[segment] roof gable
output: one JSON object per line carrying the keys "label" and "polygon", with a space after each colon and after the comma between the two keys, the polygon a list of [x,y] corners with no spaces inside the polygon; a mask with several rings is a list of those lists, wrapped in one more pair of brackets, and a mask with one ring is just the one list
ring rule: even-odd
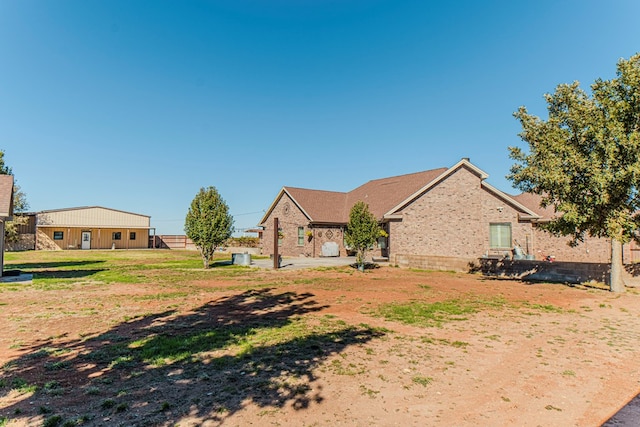
{"label": "roof gable", "polygon": [[351,208],[357,201],[362,201],[368,204],[370,212],[380,220],[394,217],[398,211],[410,204],[438,184],[457,171],[463,168],[476,175],[480,180],[483,188],[512,206],[531,219],[539,218],[537,211],[526,204],[507,194],[498,190],[484,181],[488,177],[487,173],[470,163],[469,159],[465,158],[449,168],[441,168],[380,179],[372,180],[346,193],[307,189],[284,186],[260,222],[262,226],[284,194],[288,194],[301,211],[306,215],[310,222],[344,224],[348,222]]}
{"label": "roof gable", "polygon": [[433,171],[440,171],[441,173],[424,183],[424,185],[409,195],[399,203],[390,208],[384,215],[384,217],[389,217],[421,196],[429,190],[461,168],[465,168],[479,177],[481,181],[487,178],[488,174],[470,163],[469,159],[465,158],[449,168],[442,168]]}
{"label": "roof gable", "polygon": [[310,222],[325,222],[329,223],[342,222],[346,193],[290,187],[283,187],[258,224],[264,225],[267,220],[284,195],[287,195],[304,215],[308,218]]}

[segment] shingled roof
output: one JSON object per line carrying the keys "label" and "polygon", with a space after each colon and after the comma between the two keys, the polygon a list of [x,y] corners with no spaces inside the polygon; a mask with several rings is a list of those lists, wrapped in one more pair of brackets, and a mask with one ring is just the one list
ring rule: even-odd
{"label": "shingled roof", "polygon": [[288,187],[283,188],[311,221],[329,223],[344,223],[346,198],[348,193]]}
{"label": "shingled roof", "polygon": [[522,193],[511,197],[518,202],[537,214],[540,218],[540,220],[546,220],[554,218],[558,215],[555,210],[552,206],[548,206],[545,208],[541,207],[540,205],[542,198],[541,196],[536,194],[530,193]]}
{"label": "shingled roof", "polygon": [[13,176],[9,175],[0,175],[0,219],[4,220],[8,219],[10,220],[12,216],[13,206],[13,187],[14,181]]}
{"label": "shingled roof", "polygon": [[[270,214],[284,194],[288,195],[312,223],[344,224],[348,222],[351,207],[358,201],[363,201],[367,203],[372,214],[380,220],[392,215],[394,212],[410,202],[459,168],[464,166],[477,174],[483,180],[487,177],[486,173],[470,163],[468,159],[463,159],[450,168],[440,168],[414,173],[372,180],[348,192],[337,192],[289,187],[284,186],[261,220],[259,225],[264,225]],[[488,190],[518,206],[527,214],[538,217],[537,211],[486,184],[483,184]]]}

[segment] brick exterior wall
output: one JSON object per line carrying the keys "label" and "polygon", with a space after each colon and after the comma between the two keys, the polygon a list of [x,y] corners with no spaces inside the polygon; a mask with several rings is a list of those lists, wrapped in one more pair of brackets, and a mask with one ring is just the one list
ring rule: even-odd
{"label": "brick exterior wall", "polygon": [[405,254],[453,257],[472,260],[484,255],[500,255],[511,252],[509,247],[499,250],[491,250],[489,244],[489,223],[511,223],[512,241],[517,241],[522,245],[531,240],[532,229],[530,223],[518,221],[518,211],[481,186],[481,178],[463,166],[401,211],[402,221],[390,221],[389,251],[392,258],[396,254]]}
{"label": "brick exterior wall", "polygon": [[[284,237],[279,248],[279,254],[283,256],[295,256],[318,257],[322,256],[322,244],[329,242],[334,242],[338,244],[339,250],[339,256],[347,256],[352,254],[344,247],[344,225],[309,225],[309,220],[288,195],[284,193],[271,212],[264,223],[265,228],[261,238],[261,253],[267,255],[273,255],[273,222],[275,217],[279,218],[279,226]],[[367,259],[387,254],[376,245],[375,248],[367,252]],[[298,245],[298,227],[303,227],[305,235],[303,245]],[[309,230],[312,234],[311,239],[306,235]]]}
{"label": "brick exterior wall", "polygon": [[[305,233],[309,230],[309,220],[306,216],[285,192],[264,222],[265,228],[262,237],[262,253],[266,255],[272,255],[274,244],[273,240],[274,234],[273,226],[276,216],[279,220],[279,226],[283,235],[282,242],[279,248],[279,254],[283,256],[314,256],[314,250],[315,238],[309,239],[305,235],[303,245],[298,245],[298,227],[303,227]],[[320,254],[318,249],[317,257]]]}
{"label": "brick exterior wall", "polygon": [[413,255],[409,254],[395,254],[390,259],[391,264],[401,267],[405,267],[429,270],[467,272],[473,271],[475,267],[474,260],[466,258],[459,258],[447,256]]}
{"label": "brick exterior wall", "polygon": [[[535,259],[541,260],[548,255],[554,256],[557,261],[578,262],[603,263],[609,263],[611,258],[611,245],[608,239],[586,237],[584,242],[575,247],[568,246],[570,239],[566,237],[556,237],[538,227],[533,226],[534,234]],[[626,244],[623,249],[626,255],[625,260],[629,255],[629,248]]]}
{"label": "brick exterior wall", "polygon": [[[498,249],[491,249],[489,243],[489,227],[491,223],[511,223],[512,240],[511,247],[518,243],[526,253],[533,255],[538,261],[549,255],[553,255],[557,261],[603,263],[610,263],[610,244],[607,239],[589,238],[576,247],[569,247],[567,237],[556,237],[529,222],[518,220],[518,210],[481,186],[481,178],[463,166],[401,211],[402,220],[391,221],[389,225],[389,249],[391,262],[406,264],[411,255],[430,256],[444,256],[452,258],[452,268],[457,269],[463,259],[470,260],[484,256],[494,257],[512,254],[510,248]],[[630,245],[624,245],[624,260],[633,260]],[[425,266],[423,257],[415,266]]]}

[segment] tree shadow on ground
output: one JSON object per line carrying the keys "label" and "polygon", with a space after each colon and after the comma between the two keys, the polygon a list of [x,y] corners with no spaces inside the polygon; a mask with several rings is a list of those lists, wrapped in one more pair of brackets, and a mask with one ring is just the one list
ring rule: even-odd
{"label": "tree shadow on ground", "polygon": [[91,276],[106,270],[104,269],[75,269],[73,270],[49,270],[39,271],[33,272],[34,277],[40,279],[60,279],[81,278]]}
{"label": "tree shadow on ground", "polygon": [[24,270],[45,269],[50,269],[70,267],[76,267],[96,264],[100,264],[106,262],[103,260],[88,260],[86,261],[63,261],[41,262],[13,263],[11,262],[5,263],[5,267],[7,267]]}
{"label": "tree shadow on ground", "polygon": [[[380,268],[380,266],[378,263],[372,262],[365,262],[363,266],[363,269],[366,270],[371,270]],[[349,268],[350,267],[357,270],[358,268],[359,270],[359,265],[356,263],[352,263],[354,264],[349,264]]]}
{"label": "tree shadow on ground", "polygon": [[[56,417],[56,422],[89,425],[139,426],[146,425],[173,425],[186,418],[219,423],[249,405],[274,409],[290,405],[297,410],[303,410],[312,404],[320,404],[325,398],[313,372],[328,358],[351,346],[365,343],[384,334],[366,326],[353,326],[318,316],[304,316],[324,309],[312,299],[314,294],[278,293],[272,289],[260,289],[224,297],[204,305],[186,315],[170,311],[148,315],[117,325],[105,333],[78,339],[49,339],[32,346],[25,355],[6,364],[0,372],[0,398],[12,403],[0,409],[0,421],[2,416],[32,423],[39,418]],[[31,395],[25,387],[36,385],[38,389]]]}

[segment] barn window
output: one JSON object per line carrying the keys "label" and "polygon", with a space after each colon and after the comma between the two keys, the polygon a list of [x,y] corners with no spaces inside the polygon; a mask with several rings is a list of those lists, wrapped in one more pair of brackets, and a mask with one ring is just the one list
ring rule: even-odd
{"label": "barn window", "polygon": [[121,240],[121,232],[113,232],[112,235],[112,240]]}
{"label": "barn window", "polygon": [[502,249],[511,248],[512,244],[511,227],[511,223],[490,223],[490,248],[495,249]]}
{"label": "barn window", "polygon": [[53,234],[53,239],[56,240],[63,240],[64,236],[64,235],[63,231],[54,231]]}
{"label": "barn window", "polygon": [[136,240],[136,232],[130,232],[130,240]]}

